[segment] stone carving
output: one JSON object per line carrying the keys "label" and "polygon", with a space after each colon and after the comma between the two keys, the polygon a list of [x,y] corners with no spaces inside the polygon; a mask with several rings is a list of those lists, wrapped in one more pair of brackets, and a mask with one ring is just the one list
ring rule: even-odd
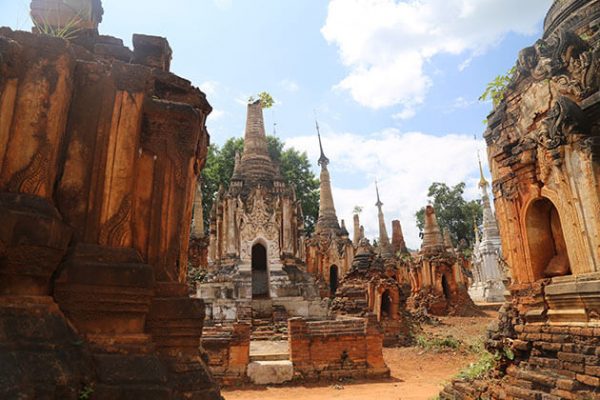
{"label": "stone carving", "polygon": [[582,134],[587,135],[589,131],[589,125],[587,119],[578,105],[567,97],[561,96],[556,101],[543,122],[542,127],[537,134],[537,142],[546,149],[551,150],[555,149],[559,146],[565,144],[567,140],[567,136],[573,134]]}
{"label": "stone carving", "polygon": [[[600,386],[599,373],[593,367],[596,360],[585,356],[599,351],[596,331],[589,328],[598,324],[600,297],[600,252],[600,205],[598,151],[600,97],[598,97],[600,37],[595,22],[600,16],[600,1],[563,0],[554,2],[545,20],[544,38],[520,53],[518,72],[505,93],[504,100],[493,112],[485,135],[494,185],[495,203],[502,243],[501,264],[508,268],[505,281],[509,283],[510,299],[502,308],[497,326],[488,333],[487,348],[493,353],[510,347],[515,357],[503,358],[485,381],[476,380],[468,383],[455,381],[440,394],[441,399],[556,397],[578,399],[592,398]],[[515,137],[509,128],[513,118],[517,118],[521,136]]]}
{"label": "stone carving", "polygon": [[99,243],[107,246],[120,247],[124,245],[124,237],[128,234],[126,224],[130,223],[131,210],[132,206],[131,201],[131,196],[127,195],[122,199],[121,204],[117,212],[101,227],[99,237]]}
{"label": "stone carving", "polygon": [[49,147],[46,139],[40,136],[39,139],[40,145],[33,155],[29,164],[21,170],[17,172],[12,176],[7,185],[7,190],[12,192],[37,194],[40,191],[42,183],[47,179],[47,172],[50,166]]}

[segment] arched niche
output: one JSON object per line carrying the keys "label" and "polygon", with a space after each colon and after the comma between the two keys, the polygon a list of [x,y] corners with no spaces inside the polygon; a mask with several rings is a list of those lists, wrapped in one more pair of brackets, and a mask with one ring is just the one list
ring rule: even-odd
{"label": "arched niche", "polygon": [[542,197],[531,202],[527,210],[525,221],[525,228],[527,239],[532,276],[534,280],[549,277],[571,275],[570,263],[561,223],[560,216],[557,209],[549,199]]}
{"label": "arched niche", "polygon": [[452,291],[448,280],[446,274],[442,274],[441,279],[441,283],[442,289],[444,296],[447,300],[450,300]]}
{"label": "arched niche", "polygon": [[384,291],[381,295],[381,299],[380,312],[381,319],[390,319],[392,315],[393,302],[392,299],[389,289]]}
{"label": "arched niche", "polygon": [[269,298],[269,277],[267,265],[267,248],[261,243],[257,243],[252,246],[251,256],[252,284],[252,298]]}
{"label": "arched niche", "polygon": [[335,265],[331,265],[329,271],[329,287],[331,296],[334,296],[339,284],[339,270],[337,266]]}

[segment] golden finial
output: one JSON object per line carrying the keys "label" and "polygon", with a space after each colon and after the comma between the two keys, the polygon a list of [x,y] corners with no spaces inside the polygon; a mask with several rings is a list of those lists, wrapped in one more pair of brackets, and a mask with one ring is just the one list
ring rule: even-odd
{"label": "golden finial", "polygon": [[479,187],[483,188],[489,184],[487,180],[485,179],[482,166],[480,155],[478,150],[477,154],[478,160],[479,165],[480,175]]}

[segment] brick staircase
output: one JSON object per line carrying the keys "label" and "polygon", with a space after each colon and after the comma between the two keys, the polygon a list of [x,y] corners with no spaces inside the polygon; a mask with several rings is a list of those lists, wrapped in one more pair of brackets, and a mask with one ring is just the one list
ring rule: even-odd
{"label": "brick staircase", "polygon": [[273,341],[278,340],[287,340],[287,322],[288,316],[287,312],[283,306],[276,305],[272,307],[272,312],[270,316],[267,316],[262,313],[253,313],[251,340],[269,340]]}

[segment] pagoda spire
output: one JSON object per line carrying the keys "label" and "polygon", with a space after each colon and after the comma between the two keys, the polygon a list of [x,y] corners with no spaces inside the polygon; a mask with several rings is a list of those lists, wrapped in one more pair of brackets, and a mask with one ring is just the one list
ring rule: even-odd
{"label": "pagoda spire", "polygon": [[380,254],[383,256],[389,256],[393,255],[385,223],[384,215],[382,209],[383,204],[380,199],[377,181],[375,181],[375,185],[377,197],[376,205],[378,209],[379,235],[379,244]]}
{"label": "pagoda spire", "polygon": [[327,165],[329,164],[329,160],[325,155],[323,149],[318,122],[319,121],[315,120],[315,123],[318,136],[320,151],[320,156],[318,160],[318,165],[320,166],[323,164]]}
{"label": "pagoda spire", "polygon": [[267,141],[265,132],[264,121],[261,102],[258,100],[248,104],[246,126],[244,140],[244,147],[239,164],[239,172],[245,178],[265,180],[273,180],[276,170],[272,160],[269,155]]}
{"label": "pagoda spire", "polygon": [[479,186],[482,192],[483,221],[482,238],[482,242],[491,241],[499,243],[500,239],[499,231],[493,210],[492,210],[490,198],[487,190],[489,185],[488,181],[484,177],[481,159],[478,152],[478,159],[480,174]]}
{"label": "pagoda spire", "polygon": [[425,209],[423,237],[421,248],[421,253],[429,255],[443,253],[445,249],[442,233],[435,214],[435,211],[432,205],[427,205]]}
{"label": "pagoda spire", "polygon": [[336,213],[332,193],[330,177],[327,167],[329,160],[324,153],[318,123],[315,119],[320,149],[320,156],[318,160],[318,164],[321,168],[320,177],[320,192],[319,213],[316,228],[317,233],[322,232],[325,230],[333,230],[336,232],[340,232],[340,227]]}
{"label": "pagoda spire", "polygon": [[375,185],[377,198],[376,206],[377,206],[380,211],[383,204],[380,199],[380,195],[379,194],[377,181],[375,181]]}

